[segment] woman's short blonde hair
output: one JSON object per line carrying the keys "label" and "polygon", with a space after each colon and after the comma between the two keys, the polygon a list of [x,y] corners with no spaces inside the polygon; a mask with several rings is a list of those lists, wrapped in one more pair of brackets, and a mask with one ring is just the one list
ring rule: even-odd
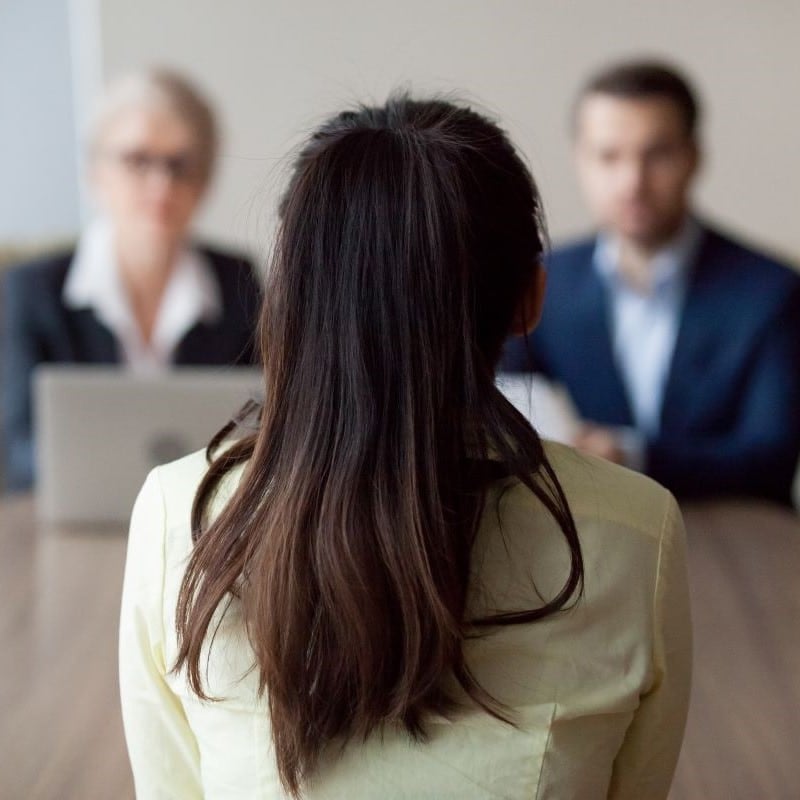
{"label": "woman's short blonde hair", "polygon": [[195,137],[198,175],[205,184],[212,174],[219,142],[219,131],[213,108],[198,88],[181,74],[167,68],[150,68],[140,72],[128,74],[116,79],[109,84],[96,106],[88,128],[88,143],[90,155],[101,148],[103,136],[110,122],[123,112],[136,108],[156,108],[165,110],[174,115],[190,129]]}

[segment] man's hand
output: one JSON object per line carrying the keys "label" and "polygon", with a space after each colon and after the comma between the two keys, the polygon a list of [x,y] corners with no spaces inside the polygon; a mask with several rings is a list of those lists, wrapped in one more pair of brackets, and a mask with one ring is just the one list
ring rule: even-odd
{"label": "man's hand", "polygon": [[584,423],[577,432],[572,443],[574,447],[588,454],[603,458],[618,464],[626,464],[626,456],[616,435],[611,429],[600,426]]}

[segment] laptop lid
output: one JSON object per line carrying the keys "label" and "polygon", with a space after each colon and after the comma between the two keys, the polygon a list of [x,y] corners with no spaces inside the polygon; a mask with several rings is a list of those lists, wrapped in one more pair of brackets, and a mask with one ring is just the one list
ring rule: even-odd
{"label": "laptop lid", "polygon": [[137,492],[151,468],[205,447],[212,436],[235,415],[246,401],[260,394],[261,372],[252,368],[177,368],[156,376],[145,376],[106,366],[44,365],[36,371],[34,382],[37,479],[36,490],[37,510],[43,518],[58,523],[108,523],[128,521]]}

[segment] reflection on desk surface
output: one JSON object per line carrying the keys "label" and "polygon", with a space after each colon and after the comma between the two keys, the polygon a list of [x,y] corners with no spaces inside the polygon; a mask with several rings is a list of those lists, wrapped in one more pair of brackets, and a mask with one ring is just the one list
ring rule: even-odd
{"label": "reflection on desk surface", "polygon": [[[0,798],[100,800],[134,797],[119,711],[116,669],[116,634],[125,547],[124,530],[65,530],[36,524],[31,497],[19,497],[0,503],[0,636],[0,675]],[[686,737],[671,796],[672,800],[788,799],[799,796],[800,762],[796,755],[800,732],[800,590],[800,518],[783,509],[743,503],[693,505],[685,509],[695,637],[694,685]]]}

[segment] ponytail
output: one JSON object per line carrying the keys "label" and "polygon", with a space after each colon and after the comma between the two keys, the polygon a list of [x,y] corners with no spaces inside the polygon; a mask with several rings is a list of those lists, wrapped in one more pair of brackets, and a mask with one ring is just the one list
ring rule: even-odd
{"label": "ponytail", "polygon": [[[195,547],[182,584],[177,611],[179,647],[176,669],[186,668],[191,689],[204,698],[200,656],[216,611],[232,595],[240,605],[263,692],[267,693],[278,771],[286,789],[296,797],[329,743],[365,738],[386,724],[400,725],[416,738],[424,737],[426,716],[453,711],[442,679],[450,674],[486,712],[505,718],[505,712],[474,680],[463,657],[462,641],[473,627],[531,622],[562,608],[581,586],[582,566],[577,536],[569,509],[535,431],[495,388],[493,370],[517,304],[542,252],[541,207],[532,179],[500,129],[472,111],[438,101],[417,102],[399,96],[385,106],[339,115],[318,131],[301,154],[283,204],[278,244],[259,326],[267,391],[256,431],[238,439],[226,450],[211,449],[212,464],[197,494],[193,514]],[[476,620],[465,618],[471,548],[482,517],[488,484],[499,477],[524,482],[557,518],[572,553],[572,570],[560,594],[541,608]],[[215,519],[209,519],[210,499],[232,467],[247,463],[234,495]]]}

